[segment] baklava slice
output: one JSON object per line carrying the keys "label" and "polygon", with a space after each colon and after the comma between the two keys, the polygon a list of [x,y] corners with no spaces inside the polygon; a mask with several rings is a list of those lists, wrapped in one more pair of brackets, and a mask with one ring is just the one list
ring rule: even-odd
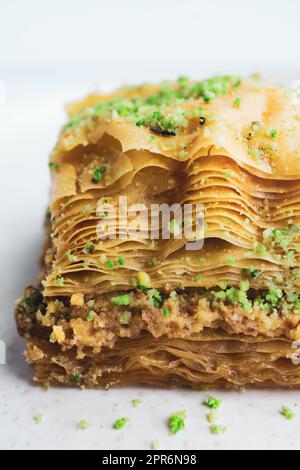
{"label": "baklava slice", "polygon": [[[44,384],[54,383],[84,387],[141,384],[200,388],[209,386],[242,387],[249,385],[295,387],[300,385],[299,347],[300,343],[300,114],[297,100],[291,91],[265,82],[255,77],[245,80],[232,76],[224,76],[198,82],[182,78],[175,82],[122,88],[110,95],[92,95],[68,107],[69,116],[51,156],[52,194],[46,223],[47,237],[43,257],[42,273],[35,286],[27,288],[23,297],[17,301],[16,318],[19,332],[27,341],[26,359],[35,367],[35,381]],[[188,206],[190,218],[181,215]]]}

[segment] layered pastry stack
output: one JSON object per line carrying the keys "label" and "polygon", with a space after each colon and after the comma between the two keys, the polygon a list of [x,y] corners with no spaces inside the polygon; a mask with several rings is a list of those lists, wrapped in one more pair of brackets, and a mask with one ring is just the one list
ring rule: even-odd
{"label": "layered pastry stack", "polygon": [[[300,367],[297,358],[300,328],[300,114],[297,101],[289,90],[268,84],[255,77],[245,80],[230,75],[197,82],[182,77],[176,82],[123,88],[110,95],[93,95],[69,107],[70,119],[64,127],[50,160],[53,183],[51,203],[47,217],[47,241],[44,252],[42,273],[35,287],[29,287],[17,302],[16,317],[19,332],[27,341],[26,359],[35,366],[35,381],[45,384],[55,383],[86,387],[138,384],[193,387],[265,385],[292,387],[300,385]],[[126,199],[128,206],[137,203],[149,208],[153,205],[203,205],[205,217],[205,238],[203,248],[188,250],[182,222],[174,218],[168,222],[169,238],[153,237],[146,217],[141,221],[141,231],[131,230],[120,215],[120,201]],[[166,229],[161,219],[159,234]],[[110,236],[101,236],[103,226]],[[116,218],[107,207],[115,209]],[[194,212],[191,226],[196,223]]]}

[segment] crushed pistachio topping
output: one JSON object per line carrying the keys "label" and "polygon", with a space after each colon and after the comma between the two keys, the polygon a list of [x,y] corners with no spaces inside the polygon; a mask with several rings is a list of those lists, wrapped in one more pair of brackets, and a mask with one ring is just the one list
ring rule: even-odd
{"label": "crushed pistachio topping", "polygon": [[154,134],[158,134],[164,136],[174,136],[179,129],[183,129],[187,127],[190,119],[198,119],[199,125],[203,125],[203,109],[200,107],[193,110],[187,109],[185,105],[191,101],[197,99],[202,99],[204,103],[209,103],[213,101],[216,96],[226,95],[238,87],[241,83],[241,78],[233,76],[219,76],[204,81],[194,82],[186,78],[177,80],[176,84],[168,83],[164,83],[152,94],[145,96],[133,96],[130,98],[125,98],[121,95],[113,101],[101,102],[81,112],[64,126],[63,131],[69,131],[78,126],[92,122],[95,117],[108,122],[112,120],[121,119],[134,124],[138,127],[148,127]]}
{"label": "crushed pistachio topping", "polygon": [[97,316],[96,312],[92,311],[90,311],[87,316],[87,321],[90,322]]}
{"label": "crushed pistachio topping", "polygon": [[163,311],[163,316],[166,318],[170,316],[170,312],[168,308],[164,308]]}
{"label": "crushed pistachio topping", "polygon": [[43,419],[43,414],[39,413],[34,416],[34,420],[36,424],[41,424],[41,423]]}
{"label": "crushed pistachio topping", "polygon": [[50,161],[49,164],[49,169],[52,171],[56,171],[56,172],[60,170],[60,164],[55,162]]}
{"label": "crushed pistachio topping", "polygon": [[281,415],[285,417],[286,419],[291,420],[295,418],[295,413],[290,410],[291,409],[285,406],[282,406],[280,411]]}
{"label": "crushed pistachio topping", "polygon": [[227,288],[229,283],[227,282],[229,281],[223,280],[225,281],[222,281],[217,285],[221,288],[219,289],[226,290]]}
{"label": "crushed pistachio topping", "polygon": [[84,245],[84,250],[83,250],[85,254],[90,254],[94,253],[96,247],[94,243],[90,241],[88,242]]}
{"label": "crushed pistachio topping", "polygon": [[218,409],[221,405],[221,399],[218,399],[214,397],[210,396],[209,396],[204,399],[203,404],[204,405],[208,407],[213,410],[214,410]]}
{"label": "crushed pistachio topping", "polygon": [[119,321],[121,325],[128,325],[130,323],[131,317],[131,313],[129,312],[125,312],[120,316],[120,320]]}
{"label": "crushed pistachio topping", "polygon": [[106,171],[106,166],[102,166],[102,167],[94,169],[93,174],[93,183],[97,184],[101,182],[103,177],[103,175]]}
{"label": "crushed pistachio topping", "polygon": [[70,382],[73,383],[79,383],[80,381],[80,376],[76,374],[73,374],[70,378]]}
{"label": "crushed pistachio topping", "polygon": [[107,260],[106,263],[106,267],[109,269],[114,269],[115,267],[115,265],[113,261],[111,260]]}
{"label": "crushed pistachio topping", "polygon": [[59,276],[55,279],[54,284],[55,282],[55,286],[60,287],[64,286],[64,278],[61,276]]}
{"label": "crushed pistachio topping", "polygon": [[111,298],[111,303],[116,306],[129,306],[131,302],[131,298],[130,295],[126,294],[122,294]]}
{"label": "crushed pistachio topping", "polygon": [[279,288],[273,287],[275,288],[270,289],[266,295],[266,299],[274,308],[277,304],[278,300],[282,298],[283,296],[283,291]]}
{"label": "crushed pistachio topping", "polygon": [[125,427],[130,420],[128,417],[123,417],[125,418],[121,418],[115,421],[114,425],[114,429],[116,430],[120,430]]}
{"label": "crushed pistachio topping", "polygon": [[260,270],[252,268],[246,268],[242,270],[242,273],[246,276],[248,276],[254,279],[256,279],[260,277],[262,273]]}
{"label": "crushed pistachio topping", "polygon": [[149,289],[147,293],[150,305],[156,308],[160,308],[163,302],[163,298],[159,291],[156,289]]}
{"label": "crushed pistachio topping", "polygon": [[229,266],[233,266],[235,264],[235,260],[231,257],[228,257],[226,261]]}
{"label": "crushed pistachio topping", "polygon": [[31,295],[25,295],[15,301],[17,302],[15,302],[18,307],[24,311],[28,311],[31,307],[32,305],[37,307],[42,303],[43,299],[40,289],[34,289]]}
{"label": "crushed pistachio topping", "polygon": [[300,229],[299,225],[292,225],[292,224],[287,227],[281,228],[269,228],[263,231],[263,238],[266,254],[275,259],[281,260],[287,267],[293,267],[295,264],[295,254],[296,246],[294,245],[295,237],[299,236]]}
{"label": "crushed pistachio topping", "polygon": [[276,138],[278,134],[278,131],[275,129],[269,129],[269,131],[267,133],[268,136],[272,138]]}
{"label": "crushed pistachio topping", "polygon": [[101,255],[103,256],[99,257],[100,262],[105,263],[106,267],[111,270],[113,269],[117,269],[121,266],[122,267],[126,265],[126,262],[124,258],[119,258],[117,262],[115,262],[112,260],[107,260],[106,256],[105,255]]}
{"label": "crushed pistachio topping", "polygon": [[77,423],[76,428],[78,430],[86,430],[90,427],[90,423],[89,422],[85,420],[82,420]]}
{"label": "crushed pistachio topping", "polygon": [[241,104],[242,100],[240,97],[238,97],[234,100],[233,105],[234,107],[239,108]]}
{"label": "crushed pistachio topping", "polygon": [[132,406],[135,408],[137,408],[143,404],[141,403],[143,403],[141,399],[133,399],[132,402]]}
{"label": "crushed pistachio topping", "polygon": [[108,212],[102,212],[98,214],[99,218],[104,219],[108,218],[109,214]]}
{"label": "crushed pistachio topping", "polygon": [[148,260],[148,263],[149,267],[153,267],[157,265],[157,261],[156,258],[152,258]]}
{"label": "crushed pistachio topping", "polygon": [[264,244],[260,243],[259,243],[253,247],[253,252],[259,256],[263,257],[267,257],[268,256],[268,252],[266,246]]}
{"label": "crushed pistachio topping", "polygon": [[218,292],[213,291],[212,293],[216,299],[218,299],[224,302],[228,302],[232,304],[236,304],[240,306],[246,313],[251,313],[253,306],[252,301],[248,299],[247,292],[250,286],[248,281],[241,281],[239,287],[240,288],[231,287],[225,290],[217,291]]}
{"label": "crushed pistachio topping", "polygon": [[[239,287],[226,287],[226,283],[221,282],[218,286],[222,289],[218,291],[211,290],[210,292],[214,299],[213,303],[217,301],[227,304],[237,305],[248,315],[252,313],[253,308],[258,308],[264,311],[266,315],[279,310],[284,314],[292,313],[295,314],[300,314],[300,292],[294,289],[292,285],[287,284],[285,290],[283,290],[270,282],[268,288],[260,291],[259,295],[256,293],[253,297],[253,291],[251,292],[249,280],[244,280],[239,283]],[[293,269],[291,272],[291,279],[297,278],[298,274],[297,269]],[[278,273],[276,280],[282,281],[281,277]]]}
{"label": "crushed pistachio topping", "polygon": [[175,435],[176,434],[181,430],[185,428],[185,420],[187,415],[186,411],[179,411],[175,413],[169,418],[168,425],[169,428],[171,433]]}
{"label": "crushed pistachio topping", "polygon": [[66,256],[67,258],[70,262],[74,262],[78,261],[78,257],[74,255],[73,255],[71,250],[69,250],[66,252]]}
{"label": "crushed pistachio topping", "polygon": [[216,435],[220,435],[226,432],[227,430],[226,426],[213,424],[210,426],[210,430],[211,434]]}

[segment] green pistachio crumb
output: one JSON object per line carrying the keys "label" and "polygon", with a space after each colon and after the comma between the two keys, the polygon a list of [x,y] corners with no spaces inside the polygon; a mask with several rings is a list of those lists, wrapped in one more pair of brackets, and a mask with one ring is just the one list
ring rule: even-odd
{"label": "green pistachio crumb", "polygon": [[114,429],[116,430],[120,430],[125,427],[130,420],[129,418],[125,417],[123,418],[121,418],[115,421],[114,425]]}
{"label": "green pistachio crumb", "polygon": [[281,415],[285,417],[286,419],[291,420],[295,418],[295,413],[291,411],[291,409],[285,406],[282,406],[280,411]]}
{"label": "green pistachio crumb", "polygon": [[211,434],[215,435],[219,435],[224,433],[228,430],[227,429],[225,426],[213,424],[210,426],[210,430]]}
{"label": "green pistachio crumb", "polygon": [[50,161],[49,163],[49,167],[51,171],[56,171],[56,172],[60,170],[60,164],[59,164],[55,162]]}
{"label": "green pistachio crumb", "polygon": [[242,100],[240,97],[238,97],[234,100],[233,105],[233,106],[238,108],[239,107],[240,107]]}
{"label": "green pistachio crumb", "polygon": [[73,383],[79,383],[80,381],[80,376],[76,374],[73,374],[70,378],[70,382]]}
{"label": "green pistachio crumb", "polygon": [[34,420],[36,424],[41,424],[41,423],[43,419],[43,414],[39,413],[34,416]]}
{"label": "green pistachio crumb", "polygon": [[239,288],[231,287],[225,290],[217,291],[218,292],[213,291],[212,293],[216,299],[218,299],[223,302],[227,301],[232,304],[239,305],[245,312],[251,314],[253,305],[251,300],[247,297],[247,292],[249,285],[248,283],[241,283]]}
{"label": "green pistachio crumb", "polygon": [[[185,106],[178,106],[177,103],[187,103],[191,100],[202,98],[205,103],[211,103],[218,96],[225,95],[237,87],[241,82],[241,78],[227,75],[213,77],[207,80],[195,82],[189,80],[177,82],[176,84],[164,83],[151,95],[139,96],[139,94],[126,98],[120,94],[120,98],[107,102],[98,103],[79,113],[64,126],[63,131],[68,133],[80,126],[92,122],[91,118],[101,119],[107,122],[113,121],[115,119],[123,119],[132,124],[134,124],[138,127],[146,127],[151,130],[153,134],[157,134],[163,137],[171,137],[175,135],[178,129],[185,129],[189,124],[189,120],[198,117],[200,125],[204,123],[203,120],[207,120],[203,109],[190,110]],[[100,170],[96,175],[96,184],[101,176]],[[155,135],[149,137],[150,142],[154,140]]]}
{"label": "green pistachio crumb", "polygon": [[92,311],[90,311],[87,316],[87,321],[90,322],[97,316],[96,312]]}
{"label": "green pistachio crumb", "polygon": [[148,260],[148,265],[151,267],[153,267],[157,265],[157,261],[156,258],[152,258]]}
{"label": "green pistachio crumb", "polygon": [[113,261],[111,260],[107,260],[106,265],[107,268],[110,269],[110,270],[115,268],[115,265]]}
{"label": "green pistachio crumb", "polygon": [[64,286],[64,278],[62,276],[58,276],[55,280],[54,282],[57,287],[61,287]]}
{"label": "green pistachio crumb", "polygon": [[106,169],[106,168],[104,165],[103,167],[97,168],[93,171],[93,183],[97,184],[101,182],[103,177],[103,173],[105,173]]}
{"label": "green pistachio crumb", "polygon": [[84,250],[83,250],[85,254],[90,254],[94,253],[96,247],[94,243],[92,242],[87,242],[84,246]]}
{"label": "green pistachio crumb", "polygon": [[82,420],[77,423],[76,428],[78,430],[86,430],[90,427],[90,423],[89,422],[85,420]]}
{"label": "green pistachio crumb", "polygon": [[245,292],[249,290],[250,286],[250,282],[248,280],[244,280],[240,282],[239,287],[241,291]]}
{"label": "green pistachio crumb", "polygon": [[119,321],[121,325],[128,325],[130,322],[131,318],[131,314],[130,312],[126,312],[124,313],[120,316],[120,320]]}
{"label": "green pistachio crumb", "polygon": [[243,269],[242,272],[243,274],[250,277],[254,279],[256,279],[260,277],[262,273],[260,270],[252,268],[245,268],[247,269]]}
{"label": "green pistachio crumb", "polygon": [[126,294],[122,294],[111,298],[111,303],[116,306],[129,306],[131,302],[131,298],[130,295]]}
{"label": "green pistachio crumb", "polygon": [[208,407],[213,410],[214,410],[218,409],[221,405],[221,399],[218,399],[214,397],[210,396],[209,396],[204,399],[203,404],[204,405]]}
{"label": "green pistachio crumb", "polygon": [[169,428],[171,433],[175,435],[176,434],[181,430],[185,428],[185,419],[187,415],[186,411],[179,411],[175,413],[169,418],[168,425]]}
{"label": "green pistachio crumb", "polygon": [[163,302],[163,298],[159,291],[156,289],[150,289],[149,291],[148,289],[147,295],[149,300],[149,304],[154,307],[156,308],[160,308]]}
{"label": "green pistachio crumb", "polygon": [[163,311],[163,316],[166,318],[170,316],[170,312],[168,308],[164,308]]}
{"label": "green pistachio crumb", "polygon": [[224,280],[225,281],[221,281],[218,285],[222,290],[226,290],[228,286],[228,281]]}
{"label": "green pistachio crumb", "polygon": [[278,131],[275,129],[270,129],[267,134],[268,136],[272,138],[276,138],[278,134]]}
{"label": "green pistachio crumb", "polygon": [[268,252],[267,253],[267,249],[265,245],[261,243],[259,243],[256,249],[258,255],[263,257],[267,256]]}
{"label": "green pistachio crumb", "polygon": [[69,250],[66,252],[66,256],[67,258],[70,262],[74,262],[78,261],[78,257],[72,254],[71,250]]}
{"label": "green pistachio crumb", "polygon": [[143,404],[141,403],[143,403],[141,399],[133,399],[132,402],[132,406],[135,408],[137,408]]}

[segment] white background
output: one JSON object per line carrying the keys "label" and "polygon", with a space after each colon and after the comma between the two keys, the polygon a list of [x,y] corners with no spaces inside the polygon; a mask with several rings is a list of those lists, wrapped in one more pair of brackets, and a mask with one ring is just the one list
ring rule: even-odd
{"label": "white background", "polygon": [[[0,448],[75,448],[120,449],[149,448],[152,439],[157,438],[163,448],[178,449],[265,449],[300,448],[300,415],[292,422],[285,421],[278,412],[281,405],[288,405],[297,412],[298,392],[267,391],[215,392],[224,399],[219,422],[228,425],[228,433],[219,437],[210,436],[201,401],[205,393],[186,391],[163,391],[143,389],[80,392],[75,390],[53,389],[46,393],[31,384],[32,370],[25,364],[21,355],[23,344],[16,336],[13,318],[14,299],[20,295],[25,285],[33,282],[37,271],[37,260],[42,241],[42,222],[49,195],[47,158],[64,118],[63,103],[99,87],[106,88],[118,83],[157,79],[172,78],[183,74],[198,78],[217,73],[249,74],[257,71],[274,80],[289,82],[300,78],[299,50],[300,40],[300,2],[296,0],[253,0],[249,1],[227,0],[151,0],[112,0],[108,1],[94,0],[0,0],[0,78],[6,85],[6,101],[0,106],[0,340],[6,340],[8,365],[0,367]],[[174,438],[168,434],[165,421],[172,412],[182,409],[188,410],[187,429]],[[123,416],[132,417],[128,428],[118,433],[111,428],[114,420]],[[75,431],[76,423],[81,419],[90,420],[92,428],[84,432]],[[130,400],[140,396],[144,398],[144,405],[138,409],[131,409]],[[44,413],[43,423],[38,427],[32,417],[37,413]]]}

